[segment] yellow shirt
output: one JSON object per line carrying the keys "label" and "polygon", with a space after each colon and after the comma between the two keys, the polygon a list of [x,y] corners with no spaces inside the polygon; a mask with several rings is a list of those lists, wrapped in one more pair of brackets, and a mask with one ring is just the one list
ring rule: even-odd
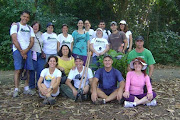
{"label": "yellow shirt", "polygon": [[74,59],[72,56],[69,61],[62,60],[59,56],[58,58],[58,67],[63,67],[65,71],[66,76],[68,76],[69,73],[73,66],[74,67],[75,66]]}

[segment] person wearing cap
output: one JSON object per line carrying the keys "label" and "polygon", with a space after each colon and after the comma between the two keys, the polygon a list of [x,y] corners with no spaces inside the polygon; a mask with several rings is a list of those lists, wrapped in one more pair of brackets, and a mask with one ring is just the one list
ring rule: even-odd
{"label": "person wearing cap", "polygon": [[73,31],[72,35],[74,40],[73,43],[73,51],[72,51],[74,59],[76,56],[82,56],[84,62],[84,66],[85,65],[87,57],[87,53],[89,52],[89,43],[90,43],[89,41],[90,39],[88,31],[86,34],[85,31],[83,29],[83,21],[81,20],[79,20],[77,26],[78,26],[78,30]]}
{"label": "person wearing cap", "polygon": [[[141,104],[144,104],[148,106],[155,106],[156,104],[156,100],[154,98],[156,97],[156,93],[152,91],[152,88],[149,76],[146,73],[147,64],[145,62],[142,58],[138,57],[134,59],[130,62],[130,68],[133,70],[128,72],[126,77],[125,92],[123,94],[124,100],[125,98],[124,107],[134,107]],[[143,89],[144,87],[145,84],[147,87],[148,92],[146,93],[145,94]]]}
{"label": "person wearing cap", "polygon": [[132,35],[131,31],[128,30],[128,28],[127,24],[125,20],[122,20],[119,22],[120,26],[120,31],[123,31],[125,33],[127,40],[127,44],[128,42],[127,48],[125,52],[130,52],[132,50],[132,46],[133,40],[132,39]]}
{"label": "person wearing cap", "polygon": [[128,55],[128,71],[129,71],[131,70],[129,65],[132,60],[137,57],[142,57],[140,58],[144,59],[148,66],[146,72],[149,76],[151,79],[154,69],[154,64],[156,63],[152,54],[151,51],[147,50],[149,49],[144,48],[144,38],[142,36],[138,36],[137,38],[136,36],[135,42],[136,48],[131,51]]}
{"label": "person wearing cap", "polygon": [[[97,70],[93,79],[91,93],[91,99],[95,104],[100,102],[104,104],[113,100],[117,99],[119,102],[122,98],[122,96],[124,89],[124,79],[120,71],[112,67],[113,61],[111,56],[107,55],[105,55],[103,61],[104,67]],[[120,83],[119,87],[117,87],[117,83],[119,82]]]}
{"label": "person wearing cap", "polygon": [[63,24],[62,27],[62,33],[58,35],[58,42],[59,40],[58,44],[61,44],[57,46],[59,46],[58,51],[59,51],[62,45],[67,45],[71,50],[72,52],[73,46],[73,39],[72,35],[68,34],[68,25],[67,24]]}
{"label": "person wearing cap", "polygon": [[91,22],[90,24],[89,20],[85,20],[84,25],[85,29],[84,30],[86,34],[88,31],[90,38],[90,42],[93,38],[94,31],[95,30],[91,29]]}
{"label": "person wearing cap", "polygon": [[118,52],[126,53],[125,52],[126,48],[127,50],[127,43],[128,45],[127,40],[125,33],[121,31],[118,31],[117,28],[117,23],[114,21],[112,21],[110,25],[111,27],[112,33],[109,37],[108,40],[110,44],[110,49],[112,49]]}
{"label": "person wearing cap", "polygon": [[[84,76],[83,77],[82,83],[80,88],[84,88],[83,90],[83,94],[86,95],[89,91],[89,87],[91,86],[88,86],[92,83],[93,75],[92,71],[89,67],[88,70],[87,76],[86,79],[86,83],[85,80],[85,74],[83,75],[83,70],[84,72],[85,66],[83,66],[84,61],[83,60],[82,56],[76,56],[75,59],[75,69],[71,69],[69,73],[68,77],[65,83],[61,85],[61,90],[64,95],[74,100],[75,100],[75,99],[77,95],[79,86],[81,81],[82,75]],[[73,80],[74,84],[74,85],[71,83]]]}
{"label": "person wearing cap", "polygon": [[49,22],[47,25],[47,30],[46,32],[42,34],[43,46],[43,50],[46,55],[46,63],[47,61],[49,56],[53,55],[57,56],[57,51],[58,53],[57,49],[58,51],[58,41],[56,33],[53,32],[54,28],[54,27],[53,23]]}
{"label": "person wearing cap", "polygon": [[[100,21],[98,27],[102,29],[103,33],[103,38],[107,40],[108,40],[109,35],[110,37],[111,32],[110,31],[105,29],[106,25],[104,21]],[[93,38],[97,38],[96,33],[96,32],[95,30],[93,37]]]}
{"label": "person wearing cap", "polygon": [[[103,30],[100,28],[99,27],[96,31],[96,34],[97,38],[93,38],[90,43],[90,49],[93,53],[92,57],[93,57],[92,63],[96,65],[98,67],[101,65],[96,61],[98,61],[97,57],[105,54],[109,49],[109,44],[107,40],[101,37],[103,37]],[[97,68],[93,68],[93,70],[97,70]]]}

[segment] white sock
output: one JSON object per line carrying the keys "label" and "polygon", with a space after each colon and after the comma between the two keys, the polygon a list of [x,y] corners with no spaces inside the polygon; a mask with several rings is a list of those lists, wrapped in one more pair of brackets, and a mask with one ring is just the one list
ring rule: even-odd
{"label": "white sock", "polygon": [[25,86],[24,89],[25,91],[29,90],[29,86]]}
{"label": "white sock", "polygon": [[136,102],[133,102],[133,105],[136,106]]}
{"label": "white sock", "polygon": [[18,91],[18,88],[15,88],[14,91]]}

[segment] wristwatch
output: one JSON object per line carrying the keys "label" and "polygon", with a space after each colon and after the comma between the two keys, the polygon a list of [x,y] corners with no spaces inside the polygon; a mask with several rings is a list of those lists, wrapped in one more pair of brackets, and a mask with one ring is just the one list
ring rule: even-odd
{"label": "wristwatch", "polygon": [[51,90],[53,90],[53,88],[54,87],[50,86]]}

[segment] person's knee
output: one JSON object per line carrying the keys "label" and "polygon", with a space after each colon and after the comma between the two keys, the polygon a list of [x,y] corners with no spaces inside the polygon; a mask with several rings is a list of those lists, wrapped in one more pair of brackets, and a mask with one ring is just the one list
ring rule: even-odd
{"label": "person's knee", "polygon": [[18,75],[20,74],[20,70],[15,70],[15,74]]}

